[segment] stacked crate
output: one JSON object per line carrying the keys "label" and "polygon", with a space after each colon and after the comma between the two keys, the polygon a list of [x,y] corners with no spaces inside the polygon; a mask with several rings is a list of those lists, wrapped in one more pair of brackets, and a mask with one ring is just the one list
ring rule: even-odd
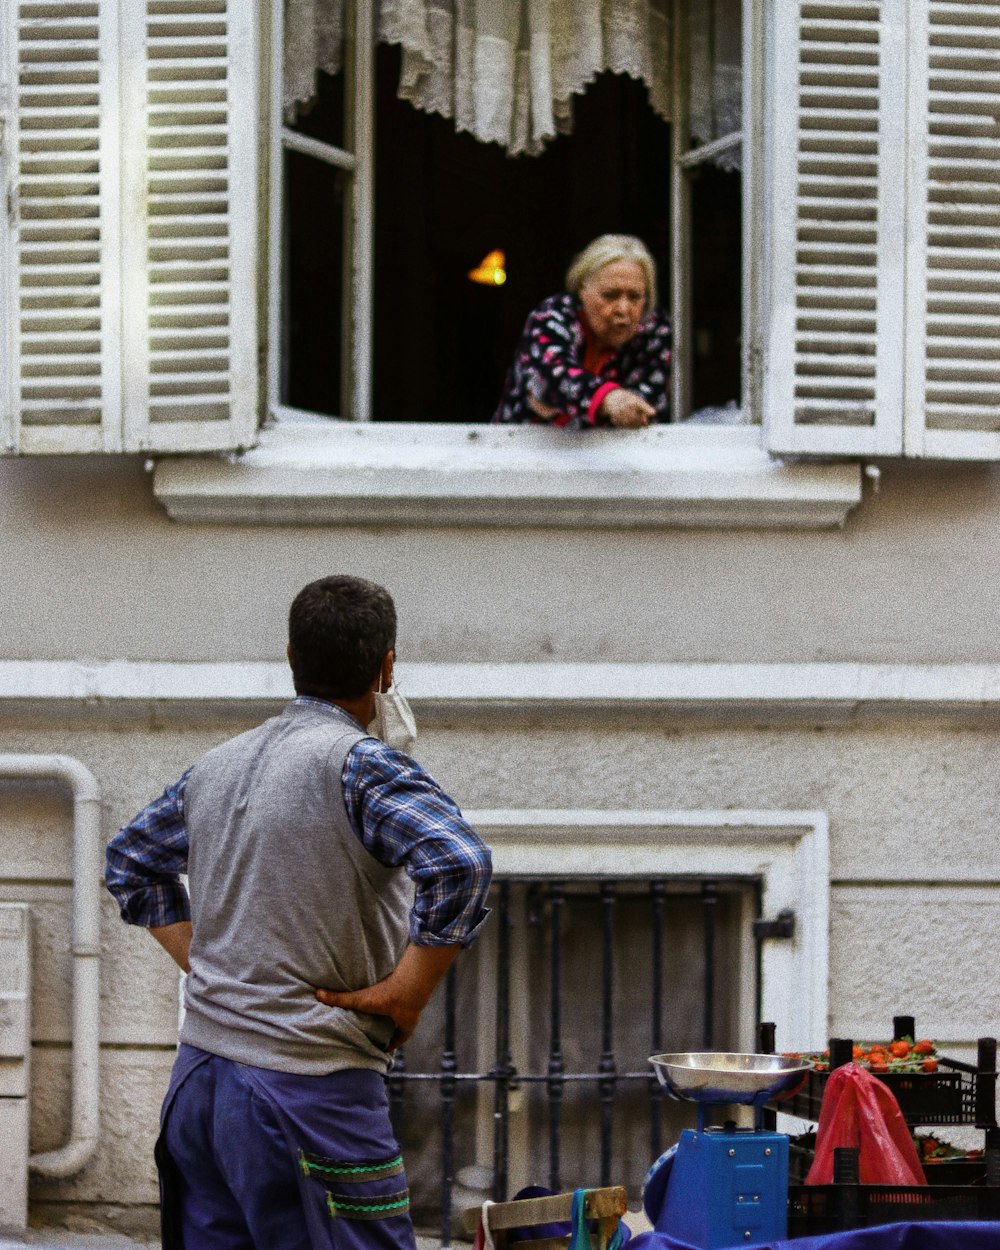
{"label": "stacked crate", "polygon": [[[789,1236],[806,1236],[889,1223],[937,1220],[1000,1220],[1000,1131],[996,1120],[997,1043],[995,1038],[980,1038],[975,1065],[939,1055],[936,1073],[875,1073],[894,1094],[908,1127],[973,1126],[984,1133],[982,1156],[926,1164],[927,1186],[860,1185],[856,1150],[846,1148],[835,1151],[834,1184],[804,1185],[804,1178],[812,1161],[812,1150],[793,1150],[789,1191]],[[772,1108],[817,1124],[829,1072],[810,1071],[800,1091]],[[830,1039],[830,1071],[852,1059],[854,1039]],[[913,1016],[896,1016],[893,1023],[893,1038],[916,1037]],[[774,1050],[773,1027],[761,1025],[760,1049]]]}

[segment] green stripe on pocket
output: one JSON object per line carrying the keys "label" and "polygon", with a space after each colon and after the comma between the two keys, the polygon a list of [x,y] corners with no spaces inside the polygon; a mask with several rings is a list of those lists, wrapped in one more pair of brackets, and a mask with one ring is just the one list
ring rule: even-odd
{"label": "green stripe on pocket", "polygon": [[368,1198],[327,1192],[327,1205],[331,1217],[358,1220],[384,1219],[406,1214],[410,1207],[408,1190],[403,1190],[395,1193],[375,1195]]}
{"label": "green stripe on pocket", "polygon": [[388,1160],[364,1162],[339,1161],[300,1150],[299,1155],[300,1168],[306,1176],[314,1176],[325,1183],[353,1184],[378,1180],[403,1173],[404,1167],[402,1156],[398,1155]]}

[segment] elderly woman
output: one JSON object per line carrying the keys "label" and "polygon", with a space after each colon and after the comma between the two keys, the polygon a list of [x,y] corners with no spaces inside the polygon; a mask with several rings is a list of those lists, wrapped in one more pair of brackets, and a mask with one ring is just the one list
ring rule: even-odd
{"label": "elderly woman", "polygon": [[664,313],[656,307],[655,263],[645,245],[633,236],[608,234],[595,239],[572,262],[566,276],[567,292],[546,299],[529,315],[493,421],[501,423],[545,423],[566,428],[609,426],[637,428],[668,419],[668,392],[670,357],[670,324]]}

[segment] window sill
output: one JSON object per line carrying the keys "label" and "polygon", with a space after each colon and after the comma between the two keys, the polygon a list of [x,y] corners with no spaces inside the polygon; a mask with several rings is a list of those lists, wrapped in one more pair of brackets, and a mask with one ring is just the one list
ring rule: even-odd
{"label": "window sill", "polygon": [[646,527],[689,526],[791,528],[839,527],[863,496],[858,464],[791,464],[772,459],[761,446],[758,426],[669,425],[638,431],[562,431],[538,427],[388,423],[357,425],[331,420],[286,419],[263,431],[258,447],[242,453],[158,459],[153,492],[173,520],[192,523]]}

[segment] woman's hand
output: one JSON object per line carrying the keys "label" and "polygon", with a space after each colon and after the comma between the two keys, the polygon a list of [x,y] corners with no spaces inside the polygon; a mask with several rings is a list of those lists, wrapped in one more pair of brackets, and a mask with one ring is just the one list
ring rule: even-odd
{"label": "woman's hand", "polygon": [[559,414],[559,409],[553,405],[547,404],[533,396],[529,394],[527,398],[527,404],[536,415],[547,421],[551,420]]}
{"label": "woman's hand", "polygon": [[611,425],[621,428],[645,428],[655,414],[656,409],[635,392],[622,388],[616,388],[608,393],[601,403],[599,412],[607,418]]}

